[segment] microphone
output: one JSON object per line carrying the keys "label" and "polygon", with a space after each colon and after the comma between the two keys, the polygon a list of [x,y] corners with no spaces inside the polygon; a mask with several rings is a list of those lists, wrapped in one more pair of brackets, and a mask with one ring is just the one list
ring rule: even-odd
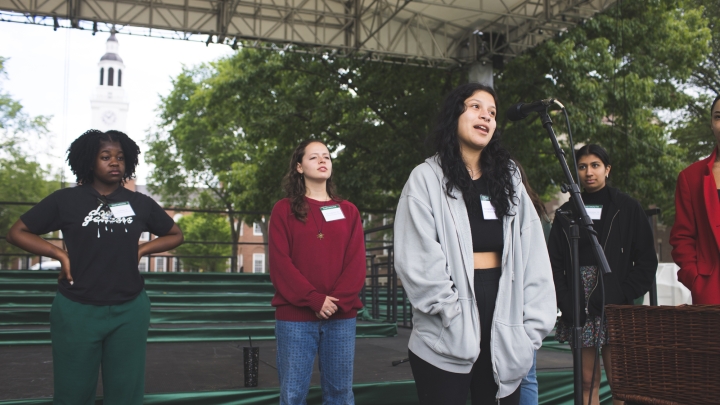
{"label": "microphone", "polygon": [[513,105],[507,110],[506,115],[507,119],[511,121],[517,121],[521,120],[525,118],[529,115],[534,112],[538,112],[546,110],[549,106],[553,104],[555,100],[551,98],[529,103],[517,103]]}

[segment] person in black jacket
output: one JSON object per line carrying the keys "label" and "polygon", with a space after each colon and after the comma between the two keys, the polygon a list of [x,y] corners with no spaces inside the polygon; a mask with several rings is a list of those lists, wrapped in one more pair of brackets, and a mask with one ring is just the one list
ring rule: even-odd
{"label": "person in black jacket", "polygon": [[[609,157],[605,149],[597,145],[589,144],[579,149],[576,153],[580,182],[584,189],[582,199],[593,222],[593,227],[599,234],[598,240],[605,253],[611,272],[603,275],[605,304],[632,304],[635,299],[644,295],[649,289],[655,276],[658,263],[654,247],[652,230],[642,207],[638,201],[607,184],[611,167]],[[603,298],[598,276],[599,266],[593,253],[588,232],[581,228],[579,244],[579,261],[584,293],[584,307],[581,311],[582,332],[583,384],[584,403],[588,403],[590,387],[594,386],[592,404],[599,404],[599,393],[600,375],[599,364],[595,362],[596,344],[602,346],[603,362],[607,377],[611,382],[610,351],[606,325],[600,328]],[[558,307],[563,313],[557,324],[556,339],[561,342],[571,341],[573,307],[572,290],[572,271],[568,220],[561,215],[556,215],[549,238],[548,247],[554,278]],[[573,208],[569,201],[559,209],[567,212]],[[594,366],[596,367],[594,384],[592,380]],[[613,400],[616,405],[624,402]]]}

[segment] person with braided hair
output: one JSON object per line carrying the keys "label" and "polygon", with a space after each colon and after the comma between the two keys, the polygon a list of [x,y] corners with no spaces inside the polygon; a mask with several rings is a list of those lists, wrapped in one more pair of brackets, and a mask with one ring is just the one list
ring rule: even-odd
{"label": "person with braided hair", "polygon": [[[150,317],[150,302],[144,288],[144,281],[138,270],[139,259],[144,255],[171,250],[183,242],[182,232],[169,215],[150,197],[124,188],[124,182],[134,176],[140,151],[136,143],[122,132],[89,130],[72,142],[68,150],[67,161],[78,182],[77,186],[56,191],[26,212],[12,227],[7,238],[9,242],[31,253],[56,259],[62,264],[58,280],[58,290],[50,314],[54,380],[54,404],[94,405],[98,376],[98,368],[102,367],[104,404],[130,405],[143,403],[146,344]],[[67,250],[51,244],[38,236],[61,229]],[[147,231],[159,237],[139,246],[140,234]]]}

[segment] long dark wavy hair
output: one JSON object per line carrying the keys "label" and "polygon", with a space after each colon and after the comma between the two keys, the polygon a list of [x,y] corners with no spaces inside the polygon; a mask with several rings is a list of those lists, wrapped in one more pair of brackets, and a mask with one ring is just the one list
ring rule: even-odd
{"label": "long dark wavy hair", "polygon": [[[493,88],[479,83],[467,83],[457,87],[446,98],[441,108],[434,131],[431,136],[432,143],[447,181],[445,187],[447,195],[451,197],[453,189],[458,189],[462,194],[466,204],[470,207],[479,206],[479,193],[473,186],[471,177],[462,158],[458,136],[458,121],[460,116],[466,109],[465,100],[478,91],[484,91],[491,95],[497,106],[497,96]],[[510,204],[516,197],[513,181],[513,167],[510,154],[506,149],[501,146],[501,131],[496,128],[491,140],[482,151],[480,157],[480,166],[483,176],[487,181],[491,202],[499,219],[510,214]]]}
{"label": "long dark wavy hair", "polygon": [[[291,209],[294,216],[300,221],[305,222],[308,211],[308,206],[304,198],[306,191],[304,176],[297,171],[297,165],[302,162],[306,147],[312,143],[319,143],[327,147],[325,143],[316,139],[309,139],[300,143],[293,152],[289,165],[288,171],[283,179],[283,186],[286,196],[291,201]],[[329,197],[334,201],[341,202],[341,197],[337,195],[331,174],[326,183],[326,191]]]}
{"label": "long dark wavy hair", "polygon": [[91,184],[94,180],[94,176],[93,171],[95,167],[97,156],[101,143],[106,142],[118,142],[122,149],[125,162],[125,172],[120,183],[124,184],[126,180],[134,177],[136,167],[139,161],[140,150],[137,144],[123,132],[112,130],[105,132],[93,129],[87,131],[79,137],[73,141],[67,151],[67,161],[73,173],[76,177],[77,183],[84,184]]}

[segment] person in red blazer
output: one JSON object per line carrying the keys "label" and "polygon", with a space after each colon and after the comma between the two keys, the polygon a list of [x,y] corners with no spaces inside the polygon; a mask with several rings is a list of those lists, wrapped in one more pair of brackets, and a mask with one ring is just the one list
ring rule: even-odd
{"label": "person in red blazer", "polygon": [[680,268],[677,279],[691,291],[693,304],[720,304],[720,158],[717,153],[720,146],[720,95],[715,98],[711,106],[711,127],[716,139],[716,146],[709,157],[694,163],[680,173],[677,181],[675,201],[676,207],[676,218],[671,232],[670,243],[673,247],[672,256]]}

